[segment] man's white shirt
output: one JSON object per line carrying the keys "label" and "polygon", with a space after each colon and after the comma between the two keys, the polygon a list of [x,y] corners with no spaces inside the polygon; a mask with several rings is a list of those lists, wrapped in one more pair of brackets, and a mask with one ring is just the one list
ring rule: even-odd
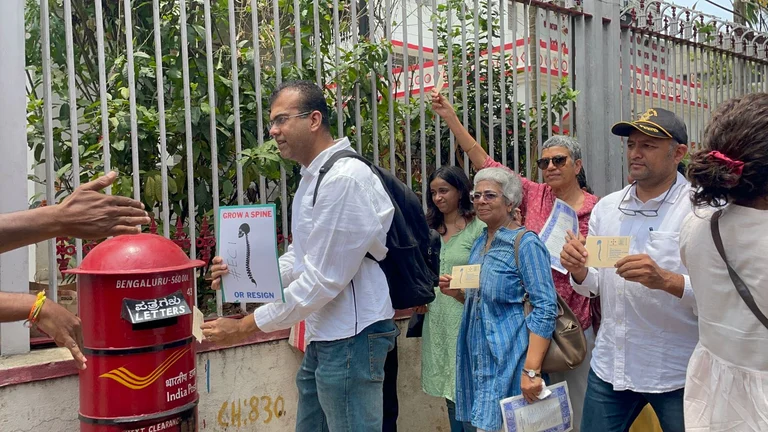
{"label": "man's white shirt", "polygon": [[343,158],[337,161],[322,180],[314,207],[313,196],[320,169],[331,155],[339,151],[352,149],[347,137],[336,141],[334,145],[320,153],[307,167],[302,167],[300,184],[294,198],[291,229],[293,242],[279,261],[282,282],[285,287],[285,303],[272,303],[257,308],[254,313],[255,320],[260,329],[267,332],[288,328],[305,319],[307,342],[338,340],[354,336],[372,323],[394,317],[386,277],[377,262],[364,257],[368,252],[379,261],[387,255],[386,236],[393,219],[394,207],[379,178],[365,163],[351,158]]}
{"label": "man's white shirt", "polygon": [[[679,236],[683,220],[693,211],[690,197],[691,185],[682,175],[678,174],[676,181],[662,204],[665,194],[643,203],[636,196],[636,187],[631,185],[600,200],[593,210],[589,225],[589,236],[631,236],[630,254],[647,254],[663,269],[684,275],[685,285],[683,297],[679,298],[661,290],[650,289],[638,283],[626,281],[617,274],[614,268],[590,269],[586,278],[580,285],[571,280],[574,290],[585,296],[600,296],[602,314],[600,327],[590,366],[599,378],[612,384],[615,391],[629,390],[646,393],[660,393],[684,388],[688,361],[698,340],[696,305],[687,270],[680,261]],[[618,206],[635,210],[658,210],[658,216],[650,217],[624,215]],[[631,188],[623,201],[627,188]]]}

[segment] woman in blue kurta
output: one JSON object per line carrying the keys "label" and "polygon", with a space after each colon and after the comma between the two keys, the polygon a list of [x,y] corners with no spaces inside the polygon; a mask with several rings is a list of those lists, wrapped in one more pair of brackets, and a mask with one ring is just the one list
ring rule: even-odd
{"label": "woman in blue kurta", "polygon": [[[549,254],[541,240],[533,233],[526,233],[520,243],[520,270],[516,266],[514,249],[516,235],[523,229],[515,222],[515,211],[522,200],[522,185],[516,176],[500,168],[481,169],[475,177],[473,199],[477,215],[488,226],[475,243],[468,264],[481,264],[480,289],[467,290],[457,349],[456,417],[484,431],[495,431],[502,428],[502,414],[499,401],[508,397],[523,394],[529,402],[535,401],[542,388],[541,366],[555,327],[556,311],[556,293],[551,275]],[[524,317],[523,300],[527,292],[534,309],[528,317]],[[442,276],[441,289],[448,290],[450,276]]]}

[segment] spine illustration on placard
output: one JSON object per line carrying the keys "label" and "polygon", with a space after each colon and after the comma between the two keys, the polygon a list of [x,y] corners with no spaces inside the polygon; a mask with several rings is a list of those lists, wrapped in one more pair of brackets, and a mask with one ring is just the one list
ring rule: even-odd
{"label": "spine illustration on placard", "polygon": [[250,257],[251,252],[249,239],[248,235],[250,231],[250,227],[248,223],[244,223],[239,227],[238,238],[245,238],[246,246],[246,272],[248,277],[255,287],[259,287],[253,276],[251,268]]}

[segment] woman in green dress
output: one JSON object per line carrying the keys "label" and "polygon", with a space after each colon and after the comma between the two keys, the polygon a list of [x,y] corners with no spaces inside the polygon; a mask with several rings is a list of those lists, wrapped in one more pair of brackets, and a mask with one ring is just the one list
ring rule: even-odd
{"label": "woman in green dress", "polygon": [[[442,237],[442,245],[440,257],[440,274],[451,274],[452,267],[467,264],[472,246],[483,230],[485,224],[476,218],[470,198],[471,183],[463,171],[457,167],[441,167],[432,174],[429,179],[430,193],[427,200],[427,219],[431,229],[435,229]],[[436,299],[427,306],[417,308],[416,312],[426,312],[422,338],[422,388],[429,395],[446,399],[451,428],[451,432],[475,432],[465,428],[462,423],[455,420],[454,411],[456,364],[456,346],[463,310],[463,293],[457,289],[453,297],[444,294],[436,287]]]}

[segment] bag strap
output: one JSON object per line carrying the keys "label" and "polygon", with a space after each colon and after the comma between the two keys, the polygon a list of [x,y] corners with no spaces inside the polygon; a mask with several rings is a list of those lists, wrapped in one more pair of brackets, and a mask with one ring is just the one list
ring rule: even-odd
{"label": "bag strap", "polygon": [[529,232],[536,234],[533,230],[524,229],[516,235],[514,247],[515,262],[518,269],[520,268],[519,254],[519,250],[521,242],[522,239],[525,234]]}
{"label": "bag strap", "polygon": [[[367,165],[382,181],[382,186],[384,186],[383,181],[376,170],[374,170],[371,162],[364,157],[351,150],[341,150],[331,155],[329,159],[324,163],[319,172],[314,191],[312,205],[315,206],[320,185],[323,179],[337,161],[344,158],[353,158],[359,160]],[[378,263],[381,263],[367,251],[365,258],[368,258]],[[385,186],[384,188],[389,195],[389,192]],[[390,193],[390,198],[394,202]]]}
{"label": "bag strap", "polygon": [[320,169],[318,177],[314,191],[312,205],[316,204],[317,197],[320,185],[325,176],[339,159],[348,158],[353,158],[361,161],[371,168],[371,162],[364,157],[351,150],[343,150],[335,153],[326,161]]}
{"label": "bag strap", "polygon": [[[514,248],[515,262],[519,272],[520,270],[520,265],[519,252],[521,241],[524,235],[529,232],[534,232],[527,229],[522,230],[516,235],[515,240]],[[525,284],[521,274],[520,279],[521,284],[525,289]],[[526,289],[526,292],[524,296],[524,300],[528,298],[528,294]]]}
{"label": "bag strap", "polygon": [[727,261],[719,228],[719,220],[723,212],[721,209],[712,215],[710,226],[714,243],[719,254],[725,263],[730,277],[738,293],[743,300],[758,320],[768,329],[768,319],[759,309],[751,293],[743,281]]}

